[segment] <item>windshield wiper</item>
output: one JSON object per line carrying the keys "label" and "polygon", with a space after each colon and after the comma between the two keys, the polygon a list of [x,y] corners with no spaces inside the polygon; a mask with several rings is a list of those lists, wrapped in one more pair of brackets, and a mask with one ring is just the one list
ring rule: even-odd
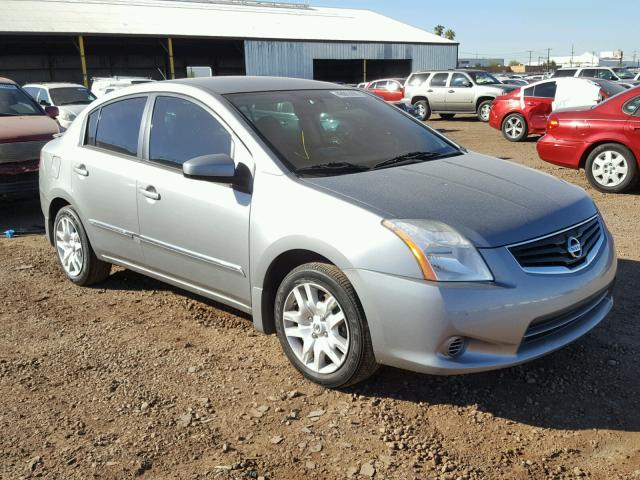
{"label": "windshield wiper", "polygon": [[360,165],[347,162],[331,162],[329,163],[312,165],[296,169],[296,173],[331,173],[335,172],[342,173],[349,173],[365,171],[371,168],[364,165]]}
{"label": "windshield wiper", "polygon": [[390,167],[392,166],[407,165],[433,159],[447,155],[436,152],[423,152],[419,151],[417,152],[412,152],[405,154],[386,160],[374,165],[373,169],[378,169]]}

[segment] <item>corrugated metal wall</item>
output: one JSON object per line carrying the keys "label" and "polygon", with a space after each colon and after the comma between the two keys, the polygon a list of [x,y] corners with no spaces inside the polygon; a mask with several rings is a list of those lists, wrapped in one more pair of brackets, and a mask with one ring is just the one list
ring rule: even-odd
{"label": "corrugated metal wall", "polygon": [[412,71],[424,69],[448,69],[457,67],[457,45],[419,44],[338,43],[321,42],[259,41],[245,40],[245,62],[247,75],[269,75],[295,77],[313,79],[313,59],[346,59],[391,60],[412,59]]}

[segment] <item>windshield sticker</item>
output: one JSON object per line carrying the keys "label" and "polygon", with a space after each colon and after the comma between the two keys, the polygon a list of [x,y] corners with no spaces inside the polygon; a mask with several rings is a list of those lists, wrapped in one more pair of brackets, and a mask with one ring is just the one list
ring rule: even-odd
{"label": "windshield sticker", "polygon": [[329,92],[336,96],[342,98],[353,98],[355,97],[360,98],[365,97],[368,95],[364,93],[354,90],[339,90]]}

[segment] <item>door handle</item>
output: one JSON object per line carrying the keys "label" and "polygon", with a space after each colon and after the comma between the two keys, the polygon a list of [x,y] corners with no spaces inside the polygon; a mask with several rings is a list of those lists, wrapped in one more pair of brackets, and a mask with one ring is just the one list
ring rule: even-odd
{"label": "door handle", "polygon": [[147,198],[154,200],[159,200],[161,199],[161,195],[156,191],[155,187],[151,186],[147,186],[146,188],[140,188],[139,190],[141,194]]}
{"label": "door handle", "polygon": [[80,164],[73,167],[74,172],[78,174],[78,175],[85,176],[85,177],[89,175],[89,173],[84,164]]}
{"label": "door handle", "polygon": [[448,93],[455,93],[455,90],[449,90]]}
{"label": "door handle", "polygon": [[428,89],[427,92],[428,93],[433,93],[433,90],[432,89]]}

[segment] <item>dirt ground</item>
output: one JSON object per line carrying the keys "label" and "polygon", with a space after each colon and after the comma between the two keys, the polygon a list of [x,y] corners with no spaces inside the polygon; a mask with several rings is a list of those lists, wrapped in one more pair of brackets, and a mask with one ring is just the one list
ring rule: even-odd
{"label": "dirt ground", "polygon": [[[533,363],[503,371],[454,377],[434,377],[382,367],[372,380],[346,391],[325,390],[304,380],[287,362],[275,337],[255,333],[248,316],[125,270],[115,270],[110,279],[96,288],[79,288],[64,279],[43,234],[0,240],[0,479],[38,477],[54,479],[124,478],[181,479],[368,479],[530,479],[559,478],[640,479],[640,228],[638,222],[640,194],[602,195],[587,186],[583,173],[562,170],[537,160],[534,141],[511,145],[496,131],[469,118],[441,121],[436,118],[429,123],[470,149],[537,168],[584,187],[594,197],[616,239],[620,261],[614,312],[593,332],[568,347]],[[3,227],[17,205],[0,206]],[[33,226],[34,203],[25,214],[25,227]]]}

